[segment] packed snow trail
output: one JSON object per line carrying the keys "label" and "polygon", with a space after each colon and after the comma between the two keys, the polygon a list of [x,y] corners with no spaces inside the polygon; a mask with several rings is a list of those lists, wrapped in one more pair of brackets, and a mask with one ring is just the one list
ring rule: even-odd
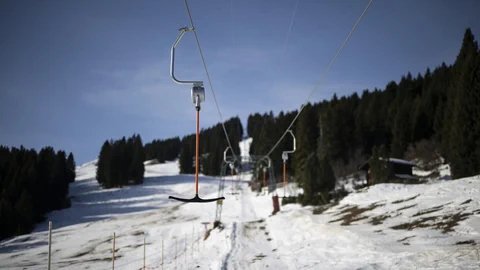
{"label": "packed snow trail", "polygon": [[263,269],[267,268],[278,269],[284,269],[286,268],[275,252],[276,248],[272,246],[267,224],[266,221],[267,216],[259,216],[251,199],[255,196],[250,190],[246,182],[240,182],[238,190],[239,194],[234,196],[239,200],[240,211],[238,220],[231,220],[230,239],[230,249],[223,261],[222,266],[222,270],[227,269]]}

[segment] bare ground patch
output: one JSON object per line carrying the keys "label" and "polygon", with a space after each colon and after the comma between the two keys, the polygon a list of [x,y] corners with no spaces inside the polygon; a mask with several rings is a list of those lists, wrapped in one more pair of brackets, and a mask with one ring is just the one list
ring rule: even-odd
{"label": "bare ground patch", "polygon": [[401,200],[397,200],[392,202],[392,204],[397,204],[413,200],[419,196],[421,195],[419,194],[416,195],[412,197]]}
{"label": "bare ground patch", "polygon": [[[331,206],[324,205],[326,206],[315,207],[317,208],[313,209],[313,214],[316,215],[321,214],[323,213],[331,207]],[[344,208],[346,207],[341,207]]]}
{"label": "bare ground patch", "polygon": [[374,209],[381,206],[384,206],[384,204],[379,204],[375,203],[363,208],[356,206],[352,206],[354,207],[347,208],[340,212],[337,216],[343,214],[343,216],[342,217],[335,220],[329,221],[329,223],[333,223],[335,222],[342,221],[341,225],[345,226],[349,225],[353,222],[369,218],[366,216],[361,216],[362,213],[373,210]]}
{"label": "bare ground patch", "polygon": [[376,225],[383,224],[383,221],[386,220],[386,219],[391,217],[392,216],[388,214],[384,214],[384,215],[377,216],[372,218],[369,223],[373,225]]}
{"label": "bare ground patch", "polygon": [[402,242],[411,238],[415,237],[415,235],[411,236],[410,236],[397,240],[397,242]]}
{"label": "bare ground patch", "polygon": [[473,213],[463,213],[459,212],[459,213],[448,215],[440,216],[436,216],[426,217],[415,220],[411,222],[405,223],[391,227],[392,229],[399,230],[412,230],[415,228],[431,228],[435,229],[440,230],[444,233],[453,231],[453,228],[458,225],[458,222],[466,219]]}
{"label": "bare ground patch", "polygon": [[469,199],[461,203],[461,205],[467,204],[473,201],[471,200],[473,199]]}
{"label": "bare ground patch", "polygon": [[467,240],[465,241],[460,241],[455,244],[456,245],[476,245],[476,244],[475,240]]}
{"label": "bare ground patch", "polygon": [[400,211],[415,207],[416,206],[418,205],[416,204],[412,204],[414,205],[410,205],[408,206],[402,207],[396,210],[397,212]]}
{"label": "bare ground patch", "polygon": [[436,212],[442,210],[444,205],[440,205],[438,206],[434,206],[436,207],[429,208],[422,210],[412,216],[414,217],[424,215]]}
{"label": "bare ground patch", "polygon": [[142,235],[145,233],[142,231],[134,231],[129,234],[132,236],[137,236]]}
{"label": "bare ground patch", "polygon": [[249,263],[255,263],[257,261],[261,260],[267,256],[262,253],[255,256],[255,258]]}

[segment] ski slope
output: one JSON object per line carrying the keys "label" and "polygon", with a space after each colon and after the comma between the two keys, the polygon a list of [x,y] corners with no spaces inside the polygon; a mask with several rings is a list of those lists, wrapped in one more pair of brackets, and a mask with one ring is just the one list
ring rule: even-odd
{"label": "ski slope", "polygon": [[[313,214],[314,206],[302,207],[297,204],[281,205],[281,211],[272,217],[272,200],[270,195],[259,195],[248,188],[249,173],[226,178],[222,217],[225,228],[212,230],[207,240],[203,241],[204,227],[203,222],[207,222],[210,230],[215,217],[216,203],[187,204],[169,200],[168,195],[192,197],[194,188],[193,175],[180,175],[176,161],[163,164],[146,165],[145,180],[143,185],[107,190],[100,189],[95,179],[95,160],[77,168],[77,181],[71,184],[72,208],[51,212],[47,218],[53,222],[52,251],[52,269],[112,269],[112,235],[116,234],[115,269],[139,269],[143,267],[144,238],[146,254],[145,263],[147,269],[162,269],[162,240],[163,242],[163,269],[314,269],[480,269],[480,176],[451,181],[440,181],[419,185],[382,184],[356,191],[318,215]],[[34,233],[5,240],[0,243],[0,269],[47,269],[48,221],[36,225]],[[219,178],[200,176],[200,196],[208,198],[217,196]],[[232,180],[239,180],[236,194],[232,194]],[[283,195],[283,188],[279,187],[276,194]],[[249,148],[242,145],[242,155]]]}

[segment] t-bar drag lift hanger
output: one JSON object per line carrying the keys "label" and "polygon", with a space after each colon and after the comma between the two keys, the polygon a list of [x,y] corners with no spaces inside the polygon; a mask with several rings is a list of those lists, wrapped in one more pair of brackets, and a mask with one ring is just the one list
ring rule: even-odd
{"label": "t-bar drag lift hanger", "polygon": [[290,153],[294,153],[296,149],[296,139],[292,131],[291,130],[287,130],[288,134],[289,132],[293,138],[293,150],[289,151],[284,151],[282,152],[283,166],[283,175],[284,193],[284,197],[286,197],[286,162],[288,159],[288,154]]}
{"label": "t-bar drag lift hanger", "polygon": [[271,160],[268,156],[261,159],[260,162],[261,163],[263,162],[265,166],[263,166],[263,183],[264,187],[267,187],[266,178],[266,176],[267,170],[271,169]]}
{"label": "t-bar drag lift hanger", "polygon": [[234,164],[236,160],[235,155],[232,161],[227,158],[227,153],[229,149],[233,154],[233,150],[229,145],[224,152],[224,162],[227,163],[231,171],[232,181],[232,195],[236,194],[235,191],[234,171],[235,168],[236,170],[235,164]]}
{"label": "t-bar drag lift hanger", "polygon": [[196,112],[196,151],[195,158],[196,162],[195,167],[195,196],[190,199],[180,198],[172,196],[169,196],[169,199],[173,199],[184,202],[189,202],[200,203],[211,202],[225,199],[223,196],[221,197],[209,199],[203,199],[199,197],[198,193],[199,156],[199,121],[200,115],[201,103],[205,101],[205,90],[203,86],[203,81],[182,81],[177,79],[174,74],[175,47],[176,47],[185,33],[189,31],[196,31],[192,28],[185,27],[180,29],[180,34],[174,43],[171,50],[171,61],[170,74],[173,81],[179,84],[192,84],[191,93],[192,102],[195,106]]}

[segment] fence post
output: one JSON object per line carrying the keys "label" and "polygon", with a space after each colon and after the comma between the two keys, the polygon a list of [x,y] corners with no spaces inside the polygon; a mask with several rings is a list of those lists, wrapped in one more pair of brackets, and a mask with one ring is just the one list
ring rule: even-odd
{"label": "fence post", "polygon": [[144,245],[143,260],[143,269],[146,269],[146,238],[144,233],[144,243],[143,247]]}
{"label": "fence post", "polygon": [[48,242],[49,246],[48,253],[48,270],[52,269],[51,268],[51,248],[52,240],[51,242],[52,227],[52,223],[53,222],[49,221],[49,238]]}
{"label": "fence post", "polygon": [[113,234],[113,242],[112,257],[112,270],[114,270],[115,253],[115,231]]}

